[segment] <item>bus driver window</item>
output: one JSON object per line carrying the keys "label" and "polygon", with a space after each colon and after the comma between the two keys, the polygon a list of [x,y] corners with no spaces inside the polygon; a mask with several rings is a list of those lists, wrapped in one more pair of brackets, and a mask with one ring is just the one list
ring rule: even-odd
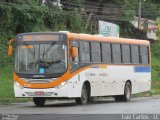
{"label": "bus driver window", "polygon": [[70,49],[70,54],[71,52],[70,57],[70,64],[71,72],[72,72],[78,68],[79,66],[79,58],[78,51],[78,47],[74,46],[71,46]]}

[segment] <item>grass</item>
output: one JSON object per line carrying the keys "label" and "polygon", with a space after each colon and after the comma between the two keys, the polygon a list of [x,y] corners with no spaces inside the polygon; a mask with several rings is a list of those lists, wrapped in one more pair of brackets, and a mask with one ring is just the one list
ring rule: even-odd
{"label": "grass", "polygon": [[1,68],[0,75],[0,86],[1,84],[0,91],[0,101],[2,101],[2,99],[9,98],[11,97],[12,99],[13,95],[13,87],[12,72],[13,74],[11,67],[12,69],[12,66],[9,66]]}
{"label": "grass", "polygon": [[151,94],[154,95],[160,95],[160,82],[156,83],[157,82],[153,83],[152,82],[152,87]]}
{"label": "grass", "polygon": [[9,65],[6,67],[1,68],[0,73],[0,87],[1,85],[0,90],[0,104],[4,104],[16,102],[24,102],[29,100],[30,99],[22,98],[15,98],[14,95],[13,81],[12,77],[13,79],[13,68],[12,70],[13,66],[11,65]]}
{"label": "grass", "polygon": [[152,59],[152,86],[150,87],[152,87],[151,91],[151,95],[156,95],[160,94],[160,42],[157,42],[151,45]]}

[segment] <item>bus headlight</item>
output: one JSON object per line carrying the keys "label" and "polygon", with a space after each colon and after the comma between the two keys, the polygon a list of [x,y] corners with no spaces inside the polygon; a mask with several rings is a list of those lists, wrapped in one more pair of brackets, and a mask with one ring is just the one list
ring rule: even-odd
{"label": "bus headlight", "polygon": [[67,81],[61,83],[59,83],[61,84],[56,87],[59,88],[60,88],[64,86],[69,82]]}
{"label": "bus headlight", "polygon": [[21,89],[25,88],[18,83],[18,82],[14,82],[15,85]]}

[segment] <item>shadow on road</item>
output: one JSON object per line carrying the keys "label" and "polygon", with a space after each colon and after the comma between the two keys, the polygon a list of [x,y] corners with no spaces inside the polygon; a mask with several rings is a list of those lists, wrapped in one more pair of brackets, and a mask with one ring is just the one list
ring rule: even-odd
{"label": "shadow on road", "polygon": [[[47,101],[45,105],[42,107],[72,107],[76,106],[74,107],[79,106],[87,106],[97,104],[104,104],[111,103],[115,103],[115,100],[113,99],[95,99],[95,100],[85,105],[80,105],[76,104],[75,100],[64,100],[56,101],[58,100],[52,101]],[[37,106],[33,106],[31,107],[35,107]]]}

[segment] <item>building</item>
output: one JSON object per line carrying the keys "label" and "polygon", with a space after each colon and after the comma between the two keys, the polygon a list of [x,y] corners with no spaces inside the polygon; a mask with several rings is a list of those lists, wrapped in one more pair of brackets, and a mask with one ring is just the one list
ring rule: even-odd
{"label": "building", "polygon": [[[144,31],[145,32],[148,39],[152,41],[158,40],[157,39],[156,32],[158,28],[157,23],[156,25],[156,21],[150,20],[145,19],[141,18],[140,27],[140,29]],[[133,27],[138,28],[138,17],[134,17],[136,18],[132,21],[130,22],[135,26]]]}

